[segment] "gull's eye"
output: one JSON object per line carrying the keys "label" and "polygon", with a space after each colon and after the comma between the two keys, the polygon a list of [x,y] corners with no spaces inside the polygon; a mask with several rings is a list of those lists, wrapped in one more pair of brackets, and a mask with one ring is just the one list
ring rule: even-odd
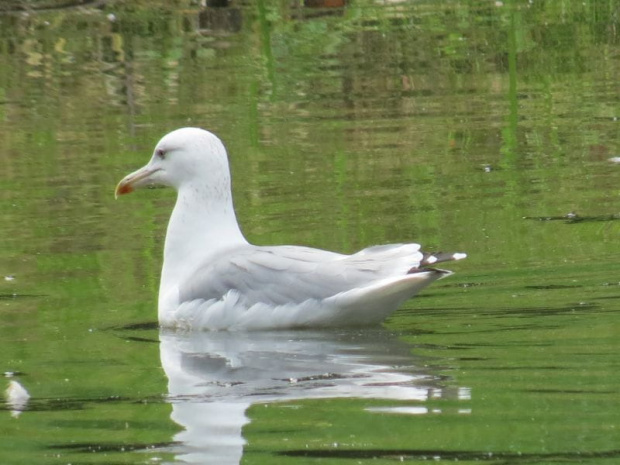
{"label": "gull's eye", "polygon": [[161,159],[165,159],[166,153],[163,149],[157,149],[156,152],[156,156]]}

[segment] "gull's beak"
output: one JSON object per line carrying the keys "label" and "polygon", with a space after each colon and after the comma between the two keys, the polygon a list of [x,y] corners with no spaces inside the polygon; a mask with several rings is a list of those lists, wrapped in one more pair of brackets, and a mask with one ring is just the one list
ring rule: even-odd
{"label": "gull's beak", "polygon": [[115,200],[120,195],[127,194],[142,186],[149,184],[149,177],[159,170],[159,168],[151,168],[148,165],[128,175],[119,182],[115,190]]}

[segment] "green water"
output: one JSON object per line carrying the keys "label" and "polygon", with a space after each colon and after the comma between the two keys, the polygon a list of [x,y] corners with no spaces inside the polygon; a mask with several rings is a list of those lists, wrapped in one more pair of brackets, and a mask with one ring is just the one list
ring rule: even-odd
{"label": "green water", "polygon": [[[229,2],[228,7],[200,9],[194,2],[112,2],[78,7],[52,1],[6,3],[0,18],[0,371],[29,391],[27,402],[0,401],[0,464],[279,463],[375,463],[620,464],[620,187],[620,165],[609,160],[620,155],[620,7],[614,1],[348,1],[344,7],[314,9],[315,2]],[[430,250],[466,251],[469,259],[450,266],[456,274],[437,283],[395,313],[382,328],[355,331],[246,334],[161,334],[154,323],[164,230],[175,197],[169,189],[142,191],[115,201],[112,193],[118,180],[147,161],[157,140],[168,131],[187,124],[205,127],[220,135],[230,152],[236,210],[246,237],[256,244],[300,244],[345,252],[380,243],[418,241]]]}

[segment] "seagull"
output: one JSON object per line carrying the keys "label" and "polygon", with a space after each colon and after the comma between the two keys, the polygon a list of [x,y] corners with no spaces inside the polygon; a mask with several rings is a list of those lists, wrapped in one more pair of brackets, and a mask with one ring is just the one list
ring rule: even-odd
{"label": "seagull", "polygon": [[233,205],[228,157],[224,145],[216,135],[203,129],[187,127],[170,132],[159,141],[149,162],[143,167],[123,178],[116,187],[115,197],[149,185],[168,186],[177,190],[177,199],[167,227],[158,300],[158,318],[160,326],[193,330],[260,330],[340,327],[379,324],[405,301],[436,280],[452,273],[435,267],[437,263],[466,258],[466,253],[424,253],[417,243],[404,243],[372,246],[350,255],[302,246],[259,246],[248,243],[240,229]]}

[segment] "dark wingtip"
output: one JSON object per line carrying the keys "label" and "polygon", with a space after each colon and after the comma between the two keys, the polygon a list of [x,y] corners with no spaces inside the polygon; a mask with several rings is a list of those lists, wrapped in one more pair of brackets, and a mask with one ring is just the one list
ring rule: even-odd
{"label": "dark wingtip", "polygon": [[409,269],[407,273],[408,274],[413,274],[427,272],[432,272],[444,275],[447,275],[452,274],[452,271],[429,267],[414,267],[410,269]]}

